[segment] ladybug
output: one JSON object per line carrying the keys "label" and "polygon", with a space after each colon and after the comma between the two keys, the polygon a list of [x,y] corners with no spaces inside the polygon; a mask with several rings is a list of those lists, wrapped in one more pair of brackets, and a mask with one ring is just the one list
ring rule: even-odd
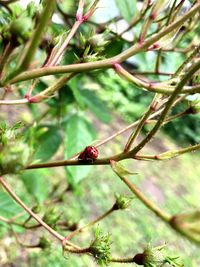
{"label": "ladybug", "polygon": [[97,148],[93,146],[88,146],[84,149],[83,153],[82,151],[78,157],[78,160],[87,161],[93,161],[97,158],[99,153]]}

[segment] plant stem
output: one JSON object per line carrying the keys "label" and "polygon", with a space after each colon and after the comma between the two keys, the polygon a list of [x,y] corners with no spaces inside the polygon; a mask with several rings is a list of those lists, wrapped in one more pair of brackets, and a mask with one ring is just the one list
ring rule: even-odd
{"label": "plant stem", "polygon": [[130,48],[126,50],[120,54],[113,58],[115,60],[120,63],[121,62],[125,61],[125,60],[139,52],[147,48],[154,43],[170,32],[179,27],[182,26],[185,21],[191,17],[197,12],[200,10],[200,3],[197,3],[187,12],[178,20],[171,24],[165,28],[160,32],[145,40],[145,42],[141,44],[137,44]]}
{"label": "plant stem", "polygon": [[162,210],[147,198],[135,187],[135,185],[130,182],[129,179],[123,176],[116,172],[115,172],[120,178],[129,188],[141,201],[141,202],[157,216],[161,218],[164,222],[169,223],[171,216]]}
{"label": "plant stem", "polygon": [[[62,45],[53,58],[50,57],[49,61],[44,65],[46,66],[53,66],[60,62],[61,57],[70,41],[72,39],[79,27],[82,23],[82,21],[76,21],[73,26],[70,32],[65,41],[64,41]],[[54,52],[53,50],[52,52]]]}
{"label": "plant stem", "polygon": [[134,261],[133,257],[129,258],[112,258],[111,257],[110,262],[121,263],[133,263]]}
{"label": "plant stem", "polygon": [[63,247],[64,250],[75,254],[81,254],[90,253],[91,251],[90,247],[79,249],[75,249],[70,247],[66,245]]}
{"label": "plant stem", "polygon": [[55,83],[40,93],[36,95],[29,98],[29,102],[33,103],[37,103],[42,101],[43,100],[53,96],[56,91],[57,91],[65,85],[70,79],[76,75],[76,73],[71,73],[73,74],[67,74],[55,81]]}
{"label": "plant stem", "polygon": [[24,98],[25,99],[13,100],[0,100],[0,105],[18,105],[25,104],[29,103],[28,99]]}
{"label": "plant stem", "polygon": [[184,69],[187,65],[189,63],[193,60],[191,59],[195,59],[193,58],[199,53],[200,49],[200,45],[199,45],[197,46],[196,46],[192,52],[188,58],[187,56],[187,58],[176,71],[173,75],[172,77],[175,78],[173,77],[178,77],[179,75]]}
{"label": "plant stem", "polygon": [[183,87],[186,83],[192,76],[200,67],[200,60],[198,60],[188,71],[183,77],[183,78],[177,86],[173,93],[170,97],[166,105],[154,127],[152,129],[142,141],[132,150],[128,153],[127,152],[127,156],[133,156],[137,154],[137,152],[141,150],[153,137],[160,128],[162,125],[169,111],[173,104],[176,99],[177,95],[180,94]]}
{"label": "plant stem", "polygon": [[0,76],[2,73],[2,69],[3,71],[4,66],[6,63],[9,57],[9,56],[14,49],[15,47],[12,42],[11,40],[6,46],[0,59]]}
{"label": "plant stem", "polygon": [[124,151],[127,152],[129,151],[132,145],[142,129],[142,128],[145,124],[147,120],[152,113],[156,111],[156,107],[158,103],[158,97],[156,94],[150,106],[143,116],[142,117],[136,129],[135,130],[130,136],[128,140],[126,145],[125,146]]}
{"label": "plant stem", "polygon": [[93,62],[84,63],[67,65],[68,66],[61,66],[47,67],[24,72],[16,77],[9,81],[10,83],[14,83],[31,79],[43,76],[54,74],[63,73],[80,72],[92,70],[102,68],[108,68],[112,67],[116,63],[120,63],[139,52],[144,50],[164,36],[168,33],[181,26],[185,21],[191,17],[200,10],[200,3],[197,3],[187,12],[178,20],[171,24],[165,28],[160,32],[147,39],[141,44],[137,44],[128,49],[116,56],[111,58]]}
{"label": "plant stem", "polygon": [[[166,81],[161,83],[148,81],[144,81],[141,79],[131,74],[127,71],[120,65],[119,64],[115,64],[114,66],[117,73],[119,75],[124,78],[128,81],[138,86],[146,89],[151,92],[158,93],[165,95],[172,95],[174,91],[175,86],[169,85],[171,81],[172,80],[168,80]],[[182,93],[191,93],[191,94],[195,93],[200,92],[200,85],[198,85],[193,87],[191,86],[185,86],[182,91]]]}
{"label": "plant stem", "polygon": [[176,150],[167,151],[157,155],[137,155],[136,158],[140,160],[166,160],[171,159],[173,158],[189,152],[193,152],[200,149],[200,144],[195,144],[197,145],[190,146],[182,149]]}
{"label": "plant stem", "polygon": [[66,238],[68,240],[70,239],[75,235],[86,230],[86,229],[91,227],[98,222],[102,220],[109,215],[114,211],[114,209],[112,206],[110,209],[100,216],[98,217],[94,220],[82,227],[77,229],[69,234]]}
{"label": "plant stem", "polygon": [[[14,200],[29,214],[41,225],[51,234],[60,241],[62,242],[64,238],[63,236],[58,233],[54,230],[48,225],[37,215],[29,208],[25,205],[25,204],[15,193],[8,184],[3,178],[4,177],[0,177],[0,183],[1,183],[3,187]],[[68,245],[74,247],[74,245],[72,243],[68,242],[67,243]]]}
{"label": "plant stem", "polygon": [[26,49],[25,50],[24,54],[23,54],[19,63],[17,69],[12,72],[4,79],[3,83],[4,85],[8,83],[12,78],[16,76],[20,73],[25,69],[27,69],[35,54],[41,40],[42,35],[46,27],[53,12],[55,5],[55,0],[47,0],[43,3],[45,3],[45,6],[41,15],[40,20],[35,31],[34,32]]}
{"label": "plant stem", "polygon": [[[51,66],[55,65],[60,62],[62,54],[64,53],[64,51],[67,47],[71,39],[72,39],[79,27],[83,22],[82,15],[83,17],[83,10],[85,2],[83,0],[79,0],[78,11],[77,9],[76,17],[76,21],[72,27],[71,30],[66,39],[58,50],[53,57],[50,55],[49,59],[45,65],[46,66]],[[51,54],[54,54],[54,49],[57,49],[54,47]]]}

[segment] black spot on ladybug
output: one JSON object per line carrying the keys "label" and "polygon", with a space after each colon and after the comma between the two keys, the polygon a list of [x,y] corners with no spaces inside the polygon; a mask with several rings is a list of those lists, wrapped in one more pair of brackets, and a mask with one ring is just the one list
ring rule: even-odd
{"label": "black spot on ladybug", "polygon": [[90,161],[94,161],[98,156],[98,149],[96,147],[92,146],[88,146],[84,149],[83,153],[82,151],[78,157],[79,160]]}

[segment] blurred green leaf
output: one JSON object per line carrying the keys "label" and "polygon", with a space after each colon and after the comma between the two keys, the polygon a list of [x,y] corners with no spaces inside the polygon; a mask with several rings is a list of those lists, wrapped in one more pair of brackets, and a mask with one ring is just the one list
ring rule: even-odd
{"label": "blurred green leaf", "polygon": [[98,97],[97,96],[94,91],[88,90],[82,90],[82,94],[84,97],[84,101],[85,103],[91,111],[95,114],[98,119],[106,123],[109,123],[111,119],[111,116],[108,109],[107,108],[105,103]]}
{"label": "blurred green leaf", "polygon": [[130,22],[134,15],[135,13],[136,15],[137,9],[137,5],[136,7],[137,1],[135,0],[115,0],[115,2],[123,18],[129,22]]}
{"label": "blurred green leaf", "polygon": [[85,108],[85,104],[84,97],[82,94],[82,92],[79,85],[79,81],[76,77],[74,80],[73,78],[70,82],[70,88],[76,101],[80,108],[83,108],[81,109]]}
{"label": "blurred green leaf", "polygon": [[38,202],[42,202],[43,201],[47,198],[49,190],[48,183],[49,185],[48,181],[50,174],[49,170],[47,169],[39,169],[37,170],[27,170],[27,171],[22,173],[21,176],[20,176],[29,194],[35,198]]}
{"label": "blurred green leaf", "polygon": [[[92,125],[83,117],[79,115],[75,114],[76,115],[71,116],[68,121],[65,130],[65,158],[68,158],[79,152],[84,149],[87,145],[91,144],[92,142],[95,138],[95,131]],[[91,166],[70,166],[65,168],[66,170],[68,182],[72,185],[76,185],[83,179],[87,176],[90,171],[91,167]]]}
{"label": "blurred green leaf", "polygon": [[[62,139],[61,140],[61,135],[57,127],[55,126],[44,125],[39,127],[38,126],[38,131],[36,134],[36,148],[37,150],[34,158],[41,159],[41,161],[46,161],[48,160],[55,154],[59,147],[61,143]],[[37,136],[38,133],[38,138]]]}
{"label": "blurred green leaf", "polygon": [[124,44],[124,41],[120,39],[115,39],[105,47],[105,53],[107,58],[113,57],[122,52]]}
{"label": "blurred green leaf", "polygon": [[4,217],[9,218],[13,216],[22,211],[22,210],[14,201],[8,194],[1,189],[0,190],[0,215],[2,216],[6,216]]}

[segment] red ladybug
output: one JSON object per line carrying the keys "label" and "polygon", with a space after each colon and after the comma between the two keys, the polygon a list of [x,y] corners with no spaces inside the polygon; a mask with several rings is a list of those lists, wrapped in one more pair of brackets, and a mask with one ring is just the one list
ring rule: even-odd
{"label": "red ladybug", "polygon": [[88,146],[84,149],[83,153],[82,151],[78,157],[79,160],[83,160],[85,161],[92,160],[92,161],[96,159],[98,157],[98,153],[99,153],[96,147],[92,146]]}

